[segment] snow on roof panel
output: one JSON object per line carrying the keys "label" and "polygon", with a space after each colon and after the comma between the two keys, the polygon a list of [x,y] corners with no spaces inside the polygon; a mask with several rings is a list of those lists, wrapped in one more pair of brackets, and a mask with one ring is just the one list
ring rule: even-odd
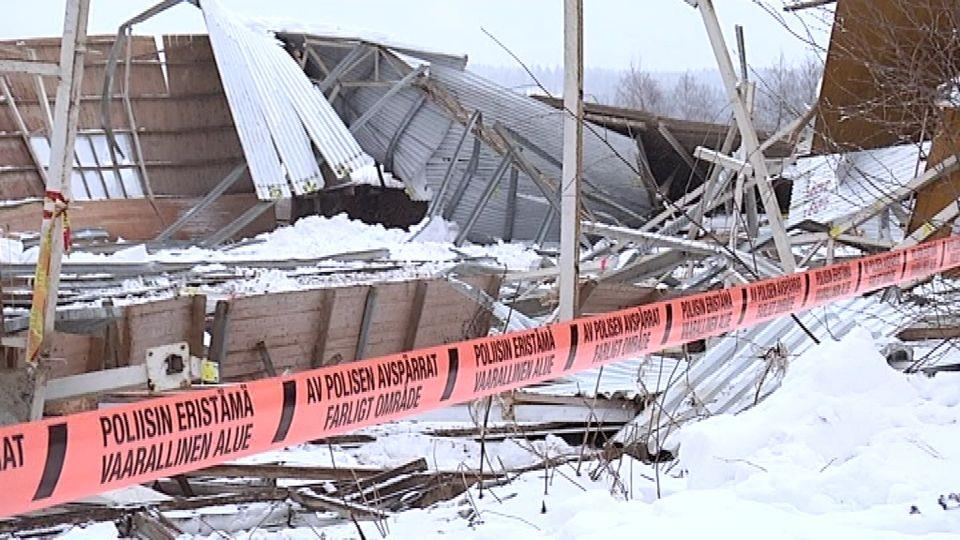
{"label": "snow on roof panel", "polygon": [[790,211],[786,226],[791,226],[806,221],[828,224],[848,216],[884,197],[893,190],[903,185],[924,170],[924,160],[930,148],[929,142],[922,145],[903,145],[838,154],[810,156],[801,158],[784,172],[783,176],[793,181]]}

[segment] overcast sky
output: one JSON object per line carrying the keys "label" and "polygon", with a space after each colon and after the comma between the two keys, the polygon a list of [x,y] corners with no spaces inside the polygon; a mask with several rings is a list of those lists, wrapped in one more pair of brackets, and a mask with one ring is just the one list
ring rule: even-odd
{"label": "overcast sky", "polygon": [[[516,63],[482,31],[488,30],[527,63],[549,66],[562,64],[562,0],[220,0],[224,6],[245,17],[276,20],[273,26],[325,27],[389,37],[404,44],[468,55],[471,62],[492,65],[512,65]],[[585,62],[587,66],[619,69],[639,60],[645,69],[670,71],[715,67],[699,14],[683,0],[585,0],[584,31]],[[733,25],[744,25],[750,64],[757,66],[773,63],[781,53],[791,59],[808,53],[810,47],[790,31],[804,35],[809,27],[822,46],[827,41],[828,33],[818,14],[807,14],[802,21],[796,15],[782,14],[782,0],[761,0],[784,18],[789,31],[753,0],[715,0],[729,45],[733,47]],[[61,35],[65,0],[7,0],[0,24],[0,39]],[[120,23],[150,6],[158,0],[91,0],[90,34],[114,34]],[[205,32],[202,17],[194,6],[185,3],[135,28],[137,34]]]}

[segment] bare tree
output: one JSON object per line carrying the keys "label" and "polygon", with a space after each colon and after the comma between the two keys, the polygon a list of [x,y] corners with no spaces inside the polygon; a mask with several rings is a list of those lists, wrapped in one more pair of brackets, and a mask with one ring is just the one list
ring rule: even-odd
{"label": "bare tree", "polygon": [[687,120],[715,122],[725,106],[725,100],[719,86],[697,77],[694,73],[687,71],[677,80],[672,90],[671,97],[674,103],[674,109],[676,117]]}
{"label": "bare tree", "polygon": [[822,76],[823,62],[814,54],[790,64],[781,53],[777,64],[756,70],[755,75],[757,86],[757,94],[755,100],[754,117],[757,128],[773,133],[815,104],[820,80]]}
{"label": "bare tree", "polygon": [[666,114],[669,108],[661,82],[650,72],[644,71],[640,62],[631,62],[630,68],[621,76],[616,98],[617,104],[625,107],[637,109],[658,114]]}

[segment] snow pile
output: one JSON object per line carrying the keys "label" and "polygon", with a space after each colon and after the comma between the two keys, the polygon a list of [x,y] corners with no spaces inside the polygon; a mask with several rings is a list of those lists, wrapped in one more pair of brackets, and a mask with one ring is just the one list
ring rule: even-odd
{"label": "snow pile", "polygon": [[[350,218],[343,213],[332,217],[310,216],[299,220],[293,225],[258,235],[247,244],[227,250],[216,250],[194,247],[149,253],[143,245],[136,245],[109,255],[88,253],[77,251],[67,256],[66,261],[77,263],[183,262],[205,264],[240,261],[291,260],[311,260],[349,252],[383,249],[388,251],[390,260],[402,262],[435,262],[452,261],[465,256],[489,258],[511,270],[527,270],[539,264],[540,257],[527,246],[519,244],[467,245],[457,248],[452,242],[456,235],[456,225],[437,219],[414,226],[411,231],[368,224]],[[0,243],[0,263],[34,263],[38,255],[38,246],[25,250],[18,240],[3,239]]]}
{"label": "snow pile", "polygon": [[[888,524],[906,533],[953,523],[953,531],[960,531],[960,512],[945,514],[937,503],[939,495],[960,490],[960,376],[946,373],[931,379],[921,375],[906,376],[889,368],[865,331],[855,331],[841,343],[830,342],[805,355],[789,369],[781,389],[760,405],[737,416],[718,416],[684,429],[680,437],[680,461],[689,471],[689,488],[697,490],[727,489],[740,499],[783,505],[811,514],[844,513],[840,521],[853,524],[863,521]],[[893,525],[915,504],[924,516]]]}

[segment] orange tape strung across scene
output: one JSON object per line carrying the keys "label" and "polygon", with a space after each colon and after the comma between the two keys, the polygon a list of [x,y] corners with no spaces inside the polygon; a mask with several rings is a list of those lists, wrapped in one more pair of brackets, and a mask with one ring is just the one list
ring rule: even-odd
{"label": "orange tape strung across scene", "polygon": [[781,277],[523,331],[401,353],[225,387],[198,390],[121,406],[0,428],[0,516],[8,516],[67,502],[121,487],[146,482],[273,449],[343,433],[516,388],[731,331],[960,266],[960,236]]}

